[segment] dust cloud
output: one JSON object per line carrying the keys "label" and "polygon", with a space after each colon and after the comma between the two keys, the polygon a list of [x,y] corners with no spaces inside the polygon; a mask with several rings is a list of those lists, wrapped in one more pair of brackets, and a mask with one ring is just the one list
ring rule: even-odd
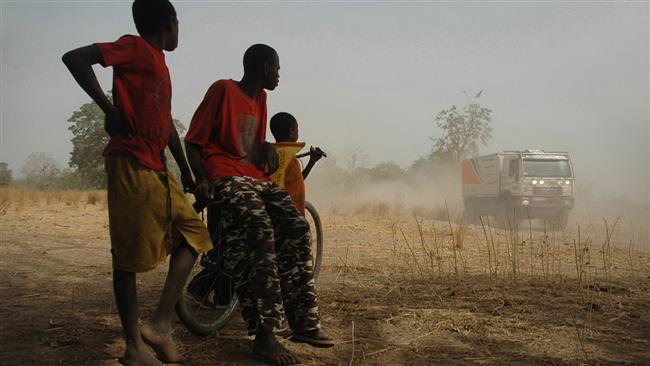
{"label": "dust cloud", "polygon": [[[386,217],[421,217],[444,221],[451,220],[454,224],[462,222],[464,209],[459,166],[449,165],[441,167],[416,169],[405,167],[401,176],[390,178],[376,178],[370,173],[372,169],[362,166],[351,169],[333,159],[317,165],[306,181],[307,191],[307,199],[316,205],[319,210],[327,214],[357,215],[362,214]],[[650,202],[642,193],[636,201],[621,192],[600,192],[588,181],[576,177],[575,206],[571,211],[569,217],[569,224],[565,232],[568,237],[576,237],[579,231],[583,240],[590,240],[596,243],[603,243],[609,234],[612,245],[630,249],[650,250],[649,226],[650,222]],[[532,220],[530,227],[534,230],[543,230],[545,226],[541,220]],[[527,231],[530,226],[526,222],[518,229]]]}

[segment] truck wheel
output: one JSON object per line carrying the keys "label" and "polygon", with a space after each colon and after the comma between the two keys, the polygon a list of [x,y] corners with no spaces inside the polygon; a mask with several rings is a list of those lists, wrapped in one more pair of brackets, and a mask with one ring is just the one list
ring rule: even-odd
{"label": "truck wheel", "polygon": [[565,230],[568,225],[568,218],[569,214],[568,210],[561,210],[551,219],[551,223],[552,223],[554,229],[559,230]]}
{"label": "truck wheel", "polygon": [[515,211],[514,207],[510,201],[510,199],[506,199],[499,204],[497,212],[494,216],[496,223],[495,225],[499,228],[505,230],[517,230],[521,221],[519,217],[519,213]]}
{"label": "truck wheel", "polygon": [[508,228],[508,216],[507,211],[508,209],[506,205],[499,205],[497,211],[494,215],[495,227],[505,230]]}
{"label": "truck wheel", "polygon": [[477,224],[479,223],[478,214],[477,209],[476,211],[475,204],[470,200],[465,200],[464,203],[464,220],[465,224]]}
{"label": "truck wheel", "polygon": [[511,216],[510,220],[510,224],[509,225],[514,227],[509,227],[509,229],[514,229],[512,230],[518,231],[520,226],[523,221],[520,210],[518,210],[515,217],[513,219]]}
{"label": "truck wheel", "polygon": [[522,221],[521,214],[520,210],[518,210],[508,202],[505,202],[501,204],[500,203],[497,213],[495,214],[496,226],[504,230],[518,230],[519,225]]}

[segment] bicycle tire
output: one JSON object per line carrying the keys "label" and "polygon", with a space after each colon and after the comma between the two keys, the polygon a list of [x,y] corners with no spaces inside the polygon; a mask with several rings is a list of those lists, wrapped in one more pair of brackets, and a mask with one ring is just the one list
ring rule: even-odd
{"label": "bicycle tire", "polygon": [[176,311],[179,318],[189,331],[195,335],[204,336],[210,335],[226,326],[230,320],[235,314],[238,307],[238,300],[236,295],[232,295],[229,302],[222,311],[207,307],[190,299],[190,295],[187,294],[186,287],[184,287],[182,293],[177,302],[176,307]]}
{"label": "bicycle tire", "polygon": [[[233,291],[229,302],[220,314],[217,313],[216,317],[210,313],[217,310],[206,309],[202,309],[208,314],[203,317],[197,316],[198,311],[197,306],[201,309],[201,304],[196,304],[195,301],[190,300],[191,295],[188,295],[187,286],[195,276],[201,273],[194,269],[202,269],[202,264],[197,260],[192,271],[188,277],[188,281],[183,288],[181,295],[178,300],[175,309],[179,318],[189,331],[198,336],[205,336],[210,335],[226,326],[230,320],[235,314],[238,307],[238,300],[236,295]],[[311,243],[314,262],[313,271],[315,280],[318,276],[322,262],[323,252],[323,236],[322,225],[319,214],[316,209],[310,202],[306,202],[306,215],[310,216],[312,222],[310,224],[315,235],[315,241],[312,235]],[[208,288],[208,293],[214,289]],[[214,283],[209,286],[216,285]]]}
{"label": "bicycle tire", "polygon": [[[323,238],[323,232],[320,217],[316,209],[310,202],[306,202],[305,205],[306,210],[305,215],[310,215],[312,223],[309,223],[311,227],[313,222],[312,232],[316,234],[316,239],[315,241],[312,234],[311,242],[313,262],[313,267],[314,279],[318,279],[317,278],[319,274],[322,262],[323,254],[323,245],[324,247]],[[314,248],[314,243],[316,244]]]}
{"label": "bicycle tire", "polygon": [[[215,305],[213,309],[204,305],[211,293],[213,297],[218,297],[215,287],[219,287],[223,285],[223,280],[230,280],[224,275],[206,270],[201,260],[197,260],[181,293],[175,307],[176,313],[181,321],[191,333],[200,336],[207,336],[225,327],[237,311],[239,302],[234,290],[234,286],[230,282],[229,297],[229,302],[220,309]],[[203,271],[207,271],[205,275],[211,278],[206,287],[203,287],[202,291],[208,295],[202,299],[197,301],[196,296],[189,293],[188,287],[196,277],[200,275]],[[219,232],[215,231],[213,239],[218,238]]]}

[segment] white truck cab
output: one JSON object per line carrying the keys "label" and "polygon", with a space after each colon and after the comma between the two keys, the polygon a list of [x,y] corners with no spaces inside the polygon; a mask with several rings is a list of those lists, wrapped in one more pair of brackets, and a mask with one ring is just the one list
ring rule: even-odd
{"label": "white truck cab", "polygon": [[545,219],[559,230],[567,226],[569,212],[574,206],[575,185],[572,165],[569,153],[538,150],[509,151],[463,160],[462,165],[462,180],[466,219],[469,223],[476,223],[479,216],[492,215],[497,226],[505,228],[515,228],[525,219]]}

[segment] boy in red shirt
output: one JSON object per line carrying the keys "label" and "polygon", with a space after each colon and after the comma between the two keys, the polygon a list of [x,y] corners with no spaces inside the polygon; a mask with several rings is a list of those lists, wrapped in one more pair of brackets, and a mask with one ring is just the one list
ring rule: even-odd
{"label": "boy in red shirt", "polygon": [[[120,362],[127,365],[160,365],[159,361],[147,350],[145,343],[149,344],[162,362],[183,362],[171,335],[171,315],[178,296],[198,253],[212,248],[207,230],[194,211],[173,176],[167,174],[164,150],[168,145],[180,169],[182,185],[190,189],[195,186],[171,117],[171,83],[163,52],[175,50],[178,40],[178,23],[174,6],[167,0],[136,0],[132,6],[133,18],[140,36],[126,35],[112,43],[98,43],[73,50],[63,55],[63,61],[79,84],[106,114],[105,128],[111,138],[104,151],[108,183],[108,203],[114,290],[126,344],[126,351]],[[164,262],[171,253],[168,273],[159,304],[152,318],[140,329],[139,322],[135,273],[147,271]],[[104,94],[92,69],[93,64],[113,67],[113,105]]]}
{"label": "boy in red shirt", "polygon": [[253,357],[274,365],[293,365],[300,361],[277,342],[274,332],[282,328],[285,316],[293,331],[292,342],[303,342],[320,347],[331,347],[335,343],[321,329],[313,275],[308,223],[293,205],[287,193],[269,180],[268,175],[277,169],[277,154],[272,144],[265,141],[267,114],[265,89],[274,91],[279,81],[279,59],[277,53],[267,45],[258,44],[250,47],[244,54],[244,76],[240,81],[220,80],[212,84],[194,115],[185,139],[187,154],[198,184],[197,194],[205,200],[214,198],[219,219],[223,226],[222,237],[226,254],[226,267],[230,270],[240,302],[240,308],[250,335],[255,334]]}

